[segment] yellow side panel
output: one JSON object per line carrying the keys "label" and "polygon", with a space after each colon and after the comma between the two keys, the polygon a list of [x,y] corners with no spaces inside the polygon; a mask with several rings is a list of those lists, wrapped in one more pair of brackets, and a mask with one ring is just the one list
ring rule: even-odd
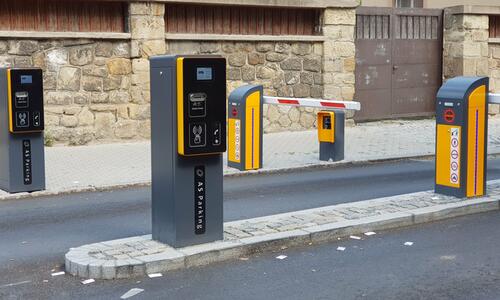
{"label": "yellow side panel", "polygon": [[184,114],[183,110],[184,106],[184,101],[183,97],[184,93],[183,86],[183,58],[178,58],[177,61],[177,125],[178,133],[177,131],[178,137],[178,152],[180,155],[184,155]]}
{"label": "yellow side panel", "polygon": [[245,117],[245,170],[260,169],[260,123],[261,118],[260,113],[260,97],[261,99],[260,91],[256,91],[249,95],[246,102]]}
{"label": "yellow side panel", "polygon": [[486,88],[484,85],[475,89],[471,94],[469,98],[468,121],[468,135],[467,176],[467,197],[480,196],[484,194],[483,184],[484,182],[484,169],[485,133],[485,114]]}
{"label": "yellow side panel", "polygon": [[436,154],[436,184],[450,187],[459,188],[460,186],[460,155],[461,157],[460,149],[461,143],[460,136],[461,126],[445,125],[437,124],[437,136],[436,143],[437,141]]}
{"label": "yellow side panel", "polygon": [[[318,138],[319,142],[325,142],[334,143],[335,141],[335,136],[334,131],[335,125],[335,116],[334,112],[318,112],[317,116],[317,120]],[[323,121],[325,116],[330,116],[331,120],[331,129],[326,129],[322,128],[324,127]]]}
{"label": "yellow side panel", "polygon": [[12,134],[13,133],[13,129],[12,102],[11,80],[11,73],[9,68],[7,71],[7,76],[8,94],[8,100],[7,98],[8,105],[9,123],[9,130]]}
{"label": "yellow side panel", "polygon": [[236,163],[240,163],[241,159],[241,122],[239,119],[229,118],[228,121],[228,160]]}

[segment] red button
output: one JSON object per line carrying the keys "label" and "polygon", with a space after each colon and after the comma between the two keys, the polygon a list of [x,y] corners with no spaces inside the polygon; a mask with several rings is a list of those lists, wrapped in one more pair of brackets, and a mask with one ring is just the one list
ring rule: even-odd
{"label": "red button", "polygon": [[448,123],[452,123],[455,119],[455,112],[451,109],[446,109],[444,112],[443,117],[444,115],[444,120]]}

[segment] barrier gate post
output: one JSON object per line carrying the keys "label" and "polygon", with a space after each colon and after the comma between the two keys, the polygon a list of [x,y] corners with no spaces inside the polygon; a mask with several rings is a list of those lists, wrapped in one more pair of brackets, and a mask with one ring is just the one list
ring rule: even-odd
{"label": "barrier gate post", "polygon": [[0,118],[3,123],[0,127],[0,188],[11,193],[18,192],[30,192],[45,189],[44,139],[43,79],[41,69],[31,68],[24,69],[18,68],[0,68]]}
{"label": "barrier gate post", "polygon": [[[320,141],[320,160],[329,160],[338,161],[344,159],[344,129],[345,113],[341,110],[360,110],[360,103],[352,101],[343,101],[303,98],[275,97],[263,96],[263,85],[246,85],[236,89],[230,94],[228,104],[228,110],[229,114],[228,121],[228,166],[242,171],[259,169],[263,167],[263,128],[262,124],[263,110],[263,104],[274,105],[286,105],[302,107],[311,107],[318,108],[330,111],[324,113],[331,116],[332,120],[335,119],[331,128],[325,131],[318,129],[318,138]],[[321,139],[327,137],[324,141]]]}
{"label": "barrier gate post", "polygon": [[219,56],[158,56],[150,58],[151,74],[152,174],[152,238],[175,247],[181,247],[223,239],[223,177],[222,154],[226,149],[226,60]]}
{"label": "barrier gate post", "polygon": [[230,94],[228,104],[229,113],[228,122],[228,166],[241,170],[256,170],[262,168],[262,158],[263,130],[262,125],[263,105],[262,103],[263,89],[262,85],[246,85],[236,89]]}
{"label": "barrier gate post", "polygon": [[441,194],[459,197],[472,197],[485,195],[486,189],[487,128],[488,106],[488,77],[457,77],[447,81],[438,91],[436,107],[436,159],[435,192]]}

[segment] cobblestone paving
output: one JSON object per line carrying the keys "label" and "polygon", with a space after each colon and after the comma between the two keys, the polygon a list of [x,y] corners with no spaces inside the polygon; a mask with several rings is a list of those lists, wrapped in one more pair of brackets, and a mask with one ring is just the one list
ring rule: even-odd
{"label": "cobblestone paving", "polygon": [[[421,192],[377,199],[310,209],[300,211],[225,223],[224,230],[224,241],[230,242],[252,237],[264,236],[264,235],[301,229],[305,229],[315,226],[390,214],[395,213],[410,213],[416,209],[446,204],[469,201],[470,200],[434,194],[430,191]],[[103,260],[123,260],[132,259],[138,261],[145,261],[172,248],[164,244],[151,240],[151,234],[139,237],[100,243],[98,249],[94,249],[87,253],[94,259]],[[500,181],[495,181],[488,185],[488,198],[500,196]]]}
{"label": "cobblestone paving", "polygon": [[[292,213],[288,213],[276,215],[272,220],[266,217],[226,223],[224,227],[225,240],[234,240],[254,236],[264,235],[270,233],[280,232],[306,228],[325,224],[358,219],[379,215],[401,212],[411,212],[412,210],[444,204],[455,203],[469,200],[435,194],[430,191],[414,193],[384,198],[374,201],[365,201],[350,203],[318,208]],[[489,192],[487,197],[494,197],[500,195],[500,182],[487,185]]]}

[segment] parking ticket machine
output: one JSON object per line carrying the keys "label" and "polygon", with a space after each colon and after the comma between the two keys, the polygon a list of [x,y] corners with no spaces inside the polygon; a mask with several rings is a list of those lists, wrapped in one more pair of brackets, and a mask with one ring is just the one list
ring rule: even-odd
{"label": "parking ticket machine", "polygon": [[45,189],[44,141],[43,79],[41,69],[31,68],[24,69],[16,68],[0,68],[0,188],[9,192],[30,192]]}
{"label": "parking ticket machine", "polygon": [[447,81],[438,91],[436,107],[436,159],[435,192],[442,194],[459,197],[472,197],[486,195],[486,172],[487,138],[488,94],[488,77],[457,77]]}
{"label": "parking ticket machine", "polygon": [[223,239],[223,193],[222,188],[223,180],[222,153],[226,151],[226,60],[219,56],[157,56],[150,59],[151,90],[152,162],[152,239],[177,247],[192,245]]}
{"label": "parking ticket machine", "polygon": [[320,161],[339,161],[344,159],[344,133],[345,113],[342,111],[321,111],[317,113],[317,125],[319,145]]}

